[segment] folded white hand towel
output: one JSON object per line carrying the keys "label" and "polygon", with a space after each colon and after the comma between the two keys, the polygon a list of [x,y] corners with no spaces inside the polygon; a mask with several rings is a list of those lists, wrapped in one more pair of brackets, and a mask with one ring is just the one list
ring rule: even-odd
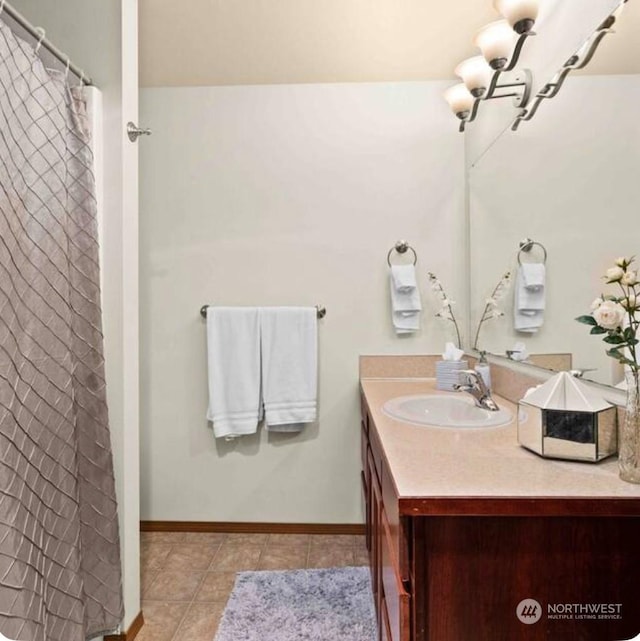
{"label": "folded white hand towel", "polygon": [[522,276],[523,286],[528,290],[535,290],[544,289],[545,284],[546,272],[545,263],[524,263],[518,268]]}
{"label": "folded white hand towel", "polygon": [[405,293],[411,292],[413,290],[417,287],[417,281],[415,267],[412,263],[405,265],[391,265],[392,285],[398,292]]}
{"label": "folded white hand towel", "polygon": [[524,283],[523,266],[518,269],[514,291],[514,328],[517,332],[528,333],[536,333],[544,322],[545,296],[545,291],[544,287],[534,290],[526,288]]}
{"label": "folded white hand towel", "polygon": [[399,292],[394,285],[393,273],[390,273],[390,284],[392,315],[393,324],[397,334],[403,334],[414,333],[420,329],[420,312],[422,308],[419,291],[416,286],[407,292]]}
{"label": "folded white hand towel", "polygon": [[274,307],[260,309],[262,350],[262,376],[263,394],[266,428],[270,431],[294,432],[302,430],[305,424],[315,422],[317,415],[317,311],[314,307]]}
{"label": "folded white hand towel", "polygon": [[207,329],[209,404],[207,419],[213,422],[213,427],[216,438],[225,437],[229,438],[255,433],[258,425],[260,409],[260,332],[258,308],[242,307],[218,307],[208,306],[207,311]]}

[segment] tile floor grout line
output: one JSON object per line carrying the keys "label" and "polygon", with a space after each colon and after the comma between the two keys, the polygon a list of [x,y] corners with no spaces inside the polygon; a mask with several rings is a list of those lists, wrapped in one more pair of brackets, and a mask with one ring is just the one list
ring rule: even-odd
{"label": "tile floor grout line", "polygon": [[177,636],[181,627],[195,602],[195,597],[201,588],[203,583],[206,576],[206,571],[204,571],[202,577],[200,581],[192,596],[191,600],[186,607],[185,612],[183,616],[180,620],[172,637],[171,641],[181,641]]}

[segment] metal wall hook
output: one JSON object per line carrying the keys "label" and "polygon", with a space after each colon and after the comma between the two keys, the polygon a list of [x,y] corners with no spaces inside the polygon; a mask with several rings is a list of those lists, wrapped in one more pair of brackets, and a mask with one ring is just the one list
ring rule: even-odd
{"label": "metal wall hook", "polygon": [[127,124],[126,129],[128,137],[131,142],[136,142],[139,137],[143,135],[149,136],[152,132],[150,128],[140,128],[136,126],[133,122],[129,121]]}

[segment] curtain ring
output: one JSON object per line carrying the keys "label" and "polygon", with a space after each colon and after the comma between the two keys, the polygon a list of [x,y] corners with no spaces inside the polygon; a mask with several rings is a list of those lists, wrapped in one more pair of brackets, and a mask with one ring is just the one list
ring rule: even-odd
{"label": "curtain ring", "polygon": [[67,57],[65,68],[65,80],[69,79],[68,78],[70,67],[70,59],[71,58]]}
{"label": "curtain ring", "polygon": [[3,12],[6,0],[0,0],[0,15]]}
{"label": "curtain ring", "polygon": [[45,29],[41,27],[36,27],[35,29],[36,31],[40,36],[37,43],[35,47],[35,53],[38,54],[40,48],[44,39],[45,39],[46,33]]}

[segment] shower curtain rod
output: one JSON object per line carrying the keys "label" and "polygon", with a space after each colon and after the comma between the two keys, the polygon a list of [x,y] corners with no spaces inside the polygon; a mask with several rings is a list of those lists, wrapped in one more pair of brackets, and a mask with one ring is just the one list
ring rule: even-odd
{"label": "shower curtain rod", "polygon": [[82,69],[70,62],[69,57],[52,44],[46,37],[40,37],[44,34],[42,28],[35,27],[23,16],[7,2],[0,3],[0,19],[4,12],[33,37],[51,54],[65,66],[69,65],[69,70],[82,81],[83,85],[93,85],[91,78],[86,75]]}

